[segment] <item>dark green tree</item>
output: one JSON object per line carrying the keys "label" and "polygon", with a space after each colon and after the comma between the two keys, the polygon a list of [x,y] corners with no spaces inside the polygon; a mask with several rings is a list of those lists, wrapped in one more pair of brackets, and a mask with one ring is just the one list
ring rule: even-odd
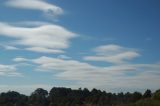
{"label": "dark green tree", "polygon": [[29,103],[30,105],[39,106],[48,106],[49,103],[47,97],[48,99],[48,91],[45,90],[41,88],[36,89],[34,92],[33,92],[29,98]]}
{"label": "dark green tree", "polygon": [[153,95],[152,94],[151,90],[147,89],[143,95],[143,98],[149,98]]}
{"label": "dark green tree", "polygon": [[1,93],[0,96],[0,106],[13,106],[11,105],[21,106],[24,105],[22,106],[27,106],[27,103],[28,97],[24,95],[22,95],[17,92],[13,91],[10,91],[6,93]]}

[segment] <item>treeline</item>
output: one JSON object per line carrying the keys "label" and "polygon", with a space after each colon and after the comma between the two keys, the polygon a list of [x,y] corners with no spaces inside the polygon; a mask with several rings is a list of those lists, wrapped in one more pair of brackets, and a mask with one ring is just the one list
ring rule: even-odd
{"label": "treeline", "polygon": [[[157,92],[152,93],[151,90],[146,90],[144,94],[143,94],[139,92],[129,93],[130,92],[124,93],[116,93],[118,94],[112,93],[107,93],[107,92],[95,89],[94,89],[90,91],[89,90],[85,88],[83,89],[73,90],[69,88],[60,88],[53,87],[50,92],[47,91],[41,88],[36,89],[30,96],[27,96],[14,91],[10,91],[5,93],[1,93],[0,96],[0,106],[125,106],[123,105],[127,106],[126,104],[128,104],[128,106],[134,106],[133,103],[136,106],[140,106],[135,103],[142,101],[142,100],[146,101],[151,100],[155,100],[159,102],[160,102],[160,90],[155,91]],[[155,105],[158,106],[160,105]]]}

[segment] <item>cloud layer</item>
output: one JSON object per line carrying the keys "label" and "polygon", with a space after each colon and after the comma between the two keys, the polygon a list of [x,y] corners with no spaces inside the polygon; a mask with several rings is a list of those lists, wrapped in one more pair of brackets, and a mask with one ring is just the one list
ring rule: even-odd
{"label": "cloud layer", "polygon": [[[119,88],[125,89],[125,90],[130,88],[137,89],[149,88],[153,89],[157,86],[160,86],[160,85],[157,85],[160,80],[158,77],[159,77],[160,71],[159,73],[160,68],[160,64],[120,64],[108,66],[101,67],[99,66],[95,66],[91,64],[85,62],[81,62],[76,60],[68,60],[57,58],[43,56],[38,58],[32,59],[27,59],[23,58],[19,59],[13,59],[16,60],[20,60],[20,62],[28,62],[31,64],[35,64],[36,68],[33,70],[38,71],[40,71],[54,73],[53,75],[54,79],[65,81],[67,80],[69,81],[73,81],[77,82],[69,85],[75,87],[85,87],[92,88],[94,87],[102,89],[109,90]],[[151,83],[153,81],[156,83]]]}
{"label": "cloud layer", "polygon": [[35,52],[52,53],[61,53],[65,52],[62,50],[68,48],[70,44],[69,45],[69,40],[72,38],[76,37],[76,34],[72,32],[69,31],[63,27],[58,25],[52,24],[47,24],[41,25],[34,27],[22,27],[16,26],[1,22],[0,25],[0,36],[6,36],[12,38],[14,38],[15,39],[11,41],[12,43],[12,45],[19,45],[24,46],[25,50],[33,51]]}

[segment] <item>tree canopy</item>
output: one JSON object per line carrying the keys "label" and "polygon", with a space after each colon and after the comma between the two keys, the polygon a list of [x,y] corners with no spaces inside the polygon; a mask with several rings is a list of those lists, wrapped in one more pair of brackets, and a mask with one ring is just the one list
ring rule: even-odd
{"label": "tree canopy", "polygon": [[[137,104],[149,104],[156,101],[156,105],[156,106],[160,106],[160,105],[157,105],[158,104],[160,103],[160,90],[158,90],[154,93],[151,92],[151,90],[146,90],[143,94],[139,92],[128,93],[130,92],[124,93],[122,92],[117,94],[99,90],[95,89],[95,88],[90,91],[86,88],[82,89],[75,89],[60,87],[53,87],[48,93],[48,91],[41,88],[36,89],[30,96],[26,96],[17,92],[13,91],[9,91],[5,93],[4,92],[0,94],[0,106],[122,106],[145,106],[143,105],[135,105]],[[130,104],[134,104],[134,105],[130,105]]]}

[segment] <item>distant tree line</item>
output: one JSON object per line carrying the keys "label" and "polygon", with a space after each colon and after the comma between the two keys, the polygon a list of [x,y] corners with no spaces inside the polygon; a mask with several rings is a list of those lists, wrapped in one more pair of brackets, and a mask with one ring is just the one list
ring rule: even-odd
{"label": "distant tree line", "polygon": [[10,91],[5,93],[1,93],[0,96],[0,106],[122,106],[125,104],[135,103],[136,102],[140,100],[150,98],[148,99],[153,99],[159,101],[160,101],[160,90],[155,91],[157,92],[152,93],[151,90],[146,90],[144,94],[143,94],[139,92],[129,93],[130,92],[125,93],[121,92],[121,93],[114,94],[116,93],[107,93],[107,92],[95,89],[94,89],[90,91],[86,88],[82,89],[72,90],[71,88],[55,87],[51,89],[49,93],[45,90],[41,88],[36,89],[30,96],[27,96],[14,91]]}

